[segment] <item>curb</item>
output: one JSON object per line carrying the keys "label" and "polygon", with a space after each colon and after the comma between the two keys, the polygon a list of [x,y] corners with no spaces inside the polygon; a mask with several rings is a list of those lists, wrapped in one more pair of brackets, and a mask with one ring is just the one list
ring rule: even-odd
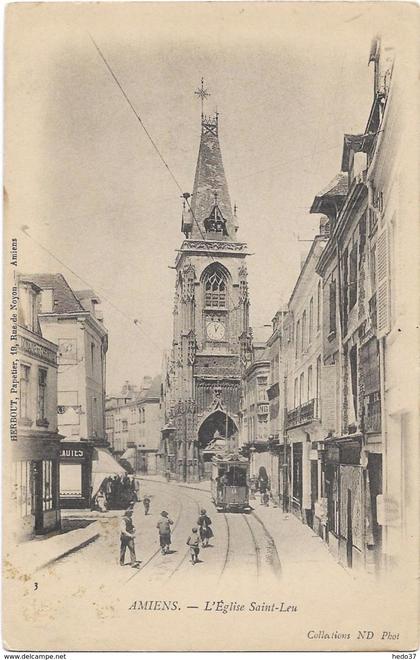
{"label": "curb", "polygon": [[38,566],[34,569],[34,573],[35,573],[50,566],[56,562],[74,553],[90,544],[95,541],[100,537],[101,533],[97,528],[95,523],[92,524],[96,526],[96,528],[93,534],[92,533],[86,538],[80,541],[75,545],[61,552],[56,556],[52,558]]}

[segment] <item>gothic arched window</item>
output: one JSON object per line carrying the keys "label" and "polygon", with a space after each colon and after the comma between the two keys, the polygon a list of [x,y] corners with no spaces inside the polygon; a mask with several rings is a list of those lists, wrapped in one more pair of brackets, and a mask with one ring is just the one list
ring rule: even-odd
{"label": "gothic arched window", "polygon": [[217,269],[209,272],[204,282],[205,294],[205,306],[208,307],[215,308],[226,307],[226,281],[221,271]]}

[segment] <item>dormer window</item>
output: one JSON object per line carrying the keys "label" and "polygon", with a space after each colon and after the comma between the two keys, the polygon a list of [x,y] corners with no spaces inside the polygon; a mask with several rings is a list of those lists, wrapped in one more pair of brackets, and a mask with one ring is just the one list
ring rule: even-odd
{"label": "dormer window", "polygon": [[204,225],[206,232],[212,232],[220,234],[227,236],[228,234],[226,227],[226,221],[224,218],[216,201],[210,214],[204,221]]}

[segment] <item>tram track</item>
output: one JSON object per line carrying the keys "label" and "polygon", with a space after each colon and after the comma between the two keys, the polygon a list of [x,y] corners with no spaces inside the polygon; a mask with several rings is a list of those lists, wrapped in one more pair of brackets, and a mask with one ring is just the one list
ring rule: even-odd
{"label": "tram track", "polygon": [[[253,509],[249,514],[242,513],[234,514],[236,520],[243,520],[254,549],[256,577],[260,578],[265,567],[270,568],[278,580],[281,572],[281,564],[274,539],[264,523]],[[240,540],[240,533],[232,530],[232,520],[229,515],[223,512],[226,532],[226,545],[221,567],[217,580],[218,584],[225,576],[233,559],[235,560],[232,539],[236,537]],[[185,500],[191,502],[197,509],[198,515],[202,505],[199,500],[210,498],[210,494],[200,489],[201,495],[195,494],[188,494],[177,485],[167,484],[176,488],[179,495],[179,508],[172,532],[177,530],[185,512]],[[169,573],[162,575],[163,584],[167,584],[181,569],[190,553],[189,546],[172,568],[168,562]],[[162,553],[159,546],[127,580],[126,584],[136,578],[145,568],[153,566],[153,561]],[[260,526],[262,532],[263,542],[254,525]],[[244,544],[240,544],[242,550]]]}
{"label": "tram track", "polygon": [[[150,565],[155,558],[161,555],[160,546],[156,551],[152,553],[146,561],[137,569],[135,573],[126,580],[127,583],[139,576],[139,575],[146,567]],[[165,585],[181,567],[189,554],[189,548],[187,548],[181,559],[164,580]],[[176,530],[181,519],[184,509],[181,498],[179,500],[179,510],[172,529],[171,534]],[[198,513],[200,512],[200,505],[197,500],[190,496],[183,491],[180,496],[194,503],[197,507]],[[171,486],[173,484],[167,484]]]}
{"label": "tram track", "polygon": [[[125,581],[126,584],[135,578],[152,562],[154,558],[161,554],[161,549],[159,546],[156,551],[152,553],[146,561],[141,563],[143,564]],[[179,501],[179,510],[171,532],[174,532],[181,518],[181,515],[183,511],[183,505],[181,501]]]}

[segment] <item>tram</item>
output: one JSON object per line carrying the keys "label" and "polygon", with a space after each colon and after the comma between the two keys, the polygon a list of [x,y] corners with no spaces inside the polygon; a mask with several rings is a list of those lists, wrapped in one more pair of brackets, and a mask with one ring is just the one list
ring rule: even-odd
{"label": "tram", "polygon": [[250,510],[249,499],[249,463],[248,459],[237,454],[226,454],[222,455],[215,455],[212,460],[211,491],[213,501],[218,511],[241,511]]}

